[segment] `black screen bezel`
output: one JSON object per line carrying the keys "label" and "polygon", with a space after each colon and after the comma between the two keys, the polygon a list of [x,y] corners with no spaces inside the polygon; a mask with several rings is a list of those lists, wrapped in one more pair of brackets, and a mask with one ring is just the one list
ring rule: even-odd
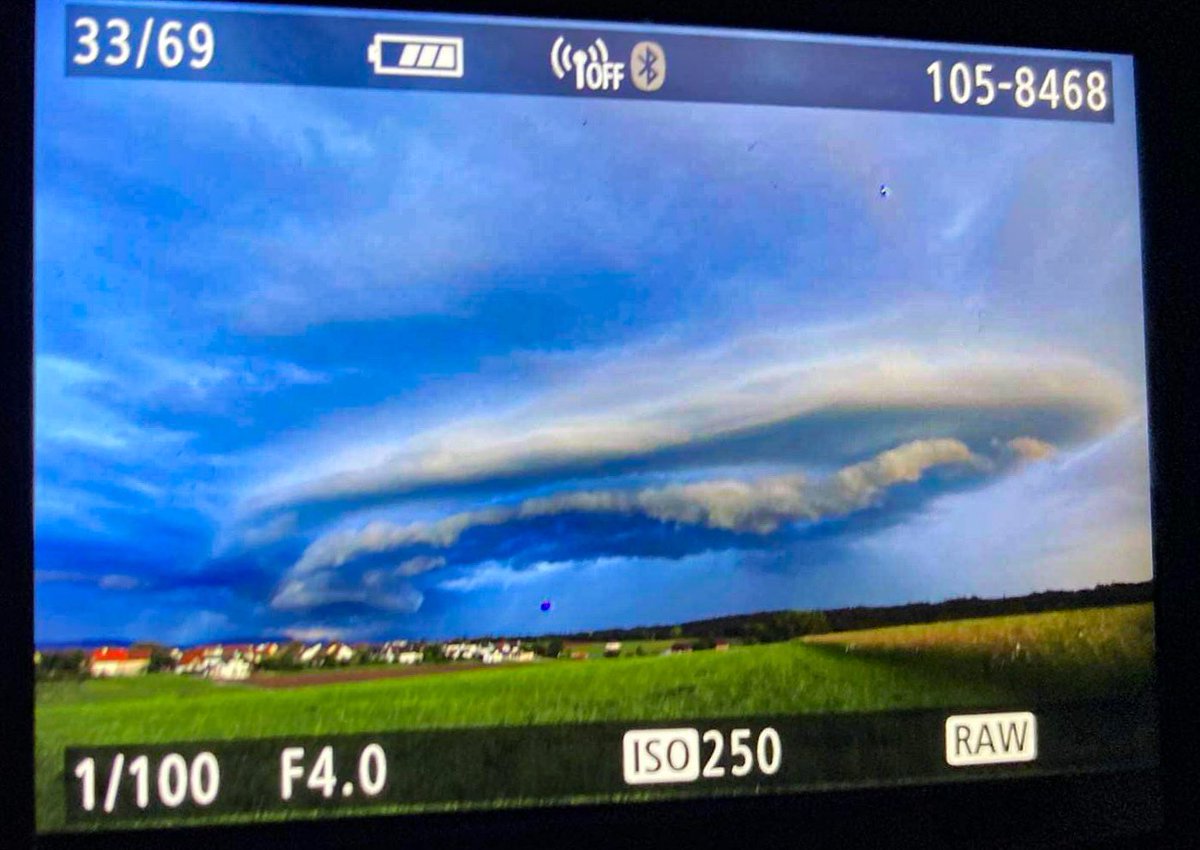
{"label": "black screen bezel", "polygon": [[[589,838],[613,843],[779,845],[786,844],[991,845],[1095,845],[1109,841],[1171,844],[1195,833],[1200,798],[1189,761],[1198,737],[1189,708],[1197,691],[1189,617],[1199,587],[1194,563],[1200,514],[1200,454],[1192,449],[1200,384],[1200,304],[1189,246],[1191,157],[1187,149],[1195,119],[1189,91],[1189,21],[1183,9],[1126,1],[1085,6],[1065,0],[995,3],[984,0],[929,0],[918,5],[871,2],[810,3],[628,2],[501,0],[478,2],[281,0],[283,4],[464,12],[574,19],[710,25],[1133,54],[1137,89],[1151,444],[1157,644],[1162,760],[1158,771],[736,799],[352,819],[245,826],[40,836],[44,846],[209,845],[213,842],[315,846],[378,844],[577,844]],[[0,547],[5,563],[0,592],[4,612],[0,650],[11,717],[0,742],[8,775],[5,832],[9,837],[33,836],[32,677],[32,216],[34,1],[4,6],[5,152],[0,189],[6,226],[2,242],[8,279],[0,289],[0,379],[10,402],[3,406]]]}

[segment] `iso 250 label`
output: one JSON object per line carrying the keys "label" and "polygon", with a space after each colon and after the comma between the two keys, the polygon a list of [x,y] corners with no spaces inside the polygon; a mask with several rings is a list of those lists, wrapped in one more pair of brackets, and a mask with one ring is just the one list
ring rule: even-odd
{"label": "iso 250 label", "polygon": [[782,765],[783,745],[777,729],[768,726],[759,730],[748,728],[735,728],[726,732],[718,729],[670,728],[629,730],[624,734],[622,742],[622,763],[624,782],[629,785],[695,782],[701,780],[719,780],[727,777],[742,778],[757,774],[767,777],[776,774]]}

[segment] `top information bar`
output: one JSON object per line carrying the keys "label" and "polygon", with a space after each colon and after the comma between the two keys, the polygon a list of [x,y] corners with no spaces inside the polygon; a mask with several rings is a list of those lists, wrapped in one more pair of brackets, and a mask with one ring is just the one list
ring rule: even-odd
{"label": "top information bar", "polygon": [[1021,54],[954,47],[870,45],[798,38],[687,32],[668,27],[619,28],[576,24],[437,19],[424,16],[243,11],[198,7],[70,5],[67,10],[65,67],[68,76],[534,95],[812,107],[1098,122],[1113,122],[1112,68],[1109,62],[1067,54]]}

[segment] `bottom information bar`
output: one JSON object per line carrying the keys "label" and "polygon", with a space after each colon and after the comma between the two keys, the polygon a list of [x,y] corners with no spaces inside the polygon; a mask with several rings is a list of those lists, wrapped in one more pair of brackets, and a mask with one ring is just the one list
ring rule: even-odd
{"label": "bottom information bar", "polygon": [[[572,799],[730,793],[946,780],[984,773],[1007,775],[1145,767],[1153,764],[1157,750],[1153,707],[1147,700],[1042,706],[1034,710],[970,715],[970,724],[946,710],[707,719],[677,721],[393,731],[371,734],[67,748],[64,767],[68,819],[72,822],[174,820],[226,814],[337,809],[409,811],[454,804],[549,803]],[[1003,747],[1016,747],[1007,759]]]}

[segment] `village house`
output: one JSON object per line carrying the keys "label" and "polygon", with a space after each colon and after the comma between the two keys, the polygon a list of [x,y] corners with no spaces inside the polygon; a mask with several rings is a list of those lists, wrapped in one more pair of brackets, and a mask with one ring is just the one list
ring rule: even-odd
{"label": "village house", "polygon": [[[506,662],[527,662],[536,660],[534,651],[522,649],[520,641],[499,640],[495,642],[475,642],[453,641],[438,645],[442,655],[447,661],[478,661],[488,665]],[[373,660],[391,664],[398,663],[408,665],[424,663],[424,645],[405,640],[387,641],[377,647],[360,647],[360,651],[366,651]]]}
{"label": "village house", "polygon": [[333,641],[328,644],[318,642],[304,648],[299,655],[299,661],[304,664],[320,665],[327,663],[346,663],[354,659],[356,652],[350,645],[337,641]]}
{"label": "village house", "polygon": [[485,664],[497,664],[509,662],[525,662],[535,660],[535,653],[528,650],[521,650],[519,644],[502,641],[497,645],[485,644],[477,648],[477,652],[469,656],[464,653],[461,657],[477,657]]}
{"label": "village house", "polygon": [[89,672],[92,677],[122,677],[139,675],[147,671],[151,660],[151,651],[147,649],[135,649],[103,646],[92,651],[89,658]]}
{"label": "village house", "polygon": [[474,643],[447,643],[442,650],[447,660],[461,660],[466,661],[483,658],[485,652],[495,649],[490,644],[486,646]]}
{"label": "village house", "polygon": [[[227,681],[245,680],[266,660],[286,650],[276,642],[264,642],[255,644],[211,644],[184,649],[173,648],[168,651],[173,672]],[[359,657],[389,664],[414,665],[424,663],[426,647],[423,643],[396,639],[382,644],[362,643],[351,645],[340,641],[322,642],[299,646],[297,657],[299,663],[314,666],[351,663]],[[447,660],[480,662],[491,665],[509,662],[533,662],[538,658],[533,651],[521,648],[521,641],[498,640],[494,642],[454,642],[438,645]],[[105,648],[105,654],[94,653],[98,661],[92,675],[131,675],[149,666],[149,651],[137,651],[132,659],[121,655],[131,651],[118,648]]]}
{"label": "village house", "polygon": [[198,675],[217,680],[243,680],[249,678],[257,656],[255,648],[250,645],[222,645],[218,644],[192,648],[181,651],[173,670],[178,674]]}
{"label": "village house", "polygon": [[418,646],[406,640],[395,640],[386,642],[371,652],[371,657],[375,660],[390,664],[398,663],[409,665],[419,663],[423,660],[423,653]]}
{"label": "village house", "polygon": [[279,652],[279,644],[276,642],[266,642],[257,644],[253,648],[253,656],[252,660],[256,663],[260,663],[265,659],[273,657]]}
{"label": "village house", "polygon": [[250,661],[241,654],[232,654],[227,658],[223,659],[211,667],[206,674],[209,678],[224,681],[235,681],[249,679],[252,669]]}
{"label": "village house", "polygon": [[236,658],[250,660],[254,660],[256,655],[255,649],[252,644],[227,644],[222,647],[221,657],[226,660]]}
{"label": "village house", "polygon": [[205,662],[206,656],[203,648],[194,648],[182,651],[179,659],[174,666],[174,671],[178,674],[198,674],[203,673],[205,666]]}

